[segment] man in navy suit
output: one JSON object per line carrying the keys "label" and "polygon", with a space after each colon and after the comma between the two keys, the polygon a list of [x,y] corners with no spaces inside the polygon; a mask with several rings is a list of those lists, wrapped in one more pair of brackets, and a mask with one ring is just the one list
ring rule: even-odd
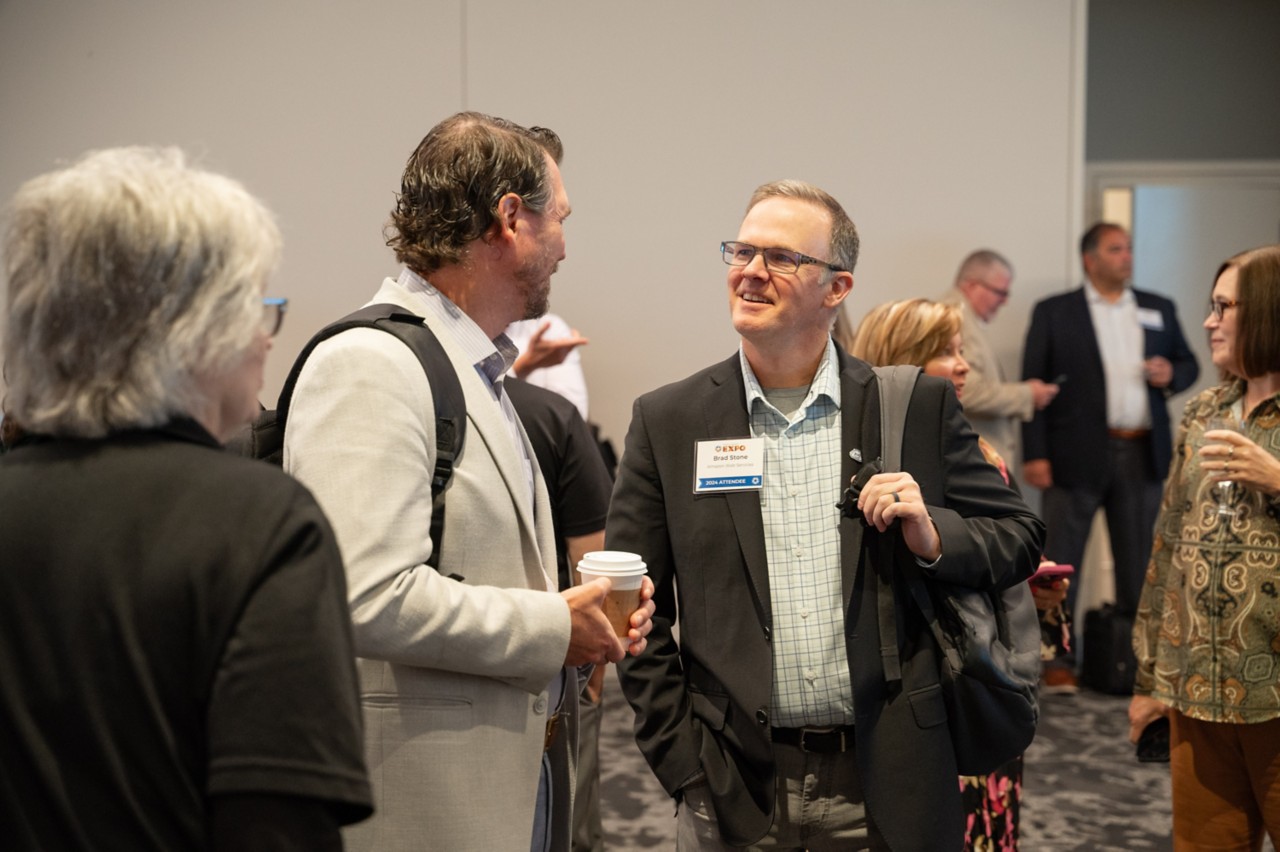
{"label": "man in navy suit", "polygon": [[[959,850],[964,826],[955,760],[929,631],[900,582],[901,563],[913,558],[927,577],[974,587],[1006,587],[1031,574],[1039,557],[1043,526],[982,455],[949,382],[921,375],[903,429],[902,471],[864,476],[855,518],[842,516],[837,504],[853,475],[880,452],[878,395],[874,371],[834,346],[830,333],[836,312],[852,287],[859,237],[844,209],[828,193],[800,181],[780,181],[757,188],[736,238],[722,245],[732,323],[742,342],[729,359],[636,400],[606,527],[607,546],[643,555],[661,599],[646,652],[619,667],[623,691],[635,710],[637,743],[664,788],[679,802],[677,847],[684,851],[759,848]],[[897,626],[893,637],[881,637],[877,618],[880,589],[892,585]],[[896,548],[891,559],[878,546],[883,535]]]}
{"label": "man in navy suit", "polygon": [[[1081,288],[1042,300],[1034,308],[1024,350],[1023,378],[1062,383],[1058,397],[1023,427],[1024,478],[1028,485],[1044,490],[1042,513],[1047,525],[1045,556],[1058,562],[1080,567],[1092,519],[1099,507],[1104,507],[1114,560],[1116,605],[1121,614],[1131,616],[1136,612],[1164,479],[1171,461],[1172,445],[1167,399],[1195,383],[1199,366],[1183,335],[1172,300],[1128,286],[1132,270],[1131,239],[1122,226],[1100,222],[1087,229],[1080,243],[1086,282]],[[1073,687],[1076,681],[1069,669],[1046,670],[1046,685]],[[1076,583],[1069,592],[1068,607],[1074,607]],[[1064,658],[1063,666],[1074,665],[1074,658]]]}

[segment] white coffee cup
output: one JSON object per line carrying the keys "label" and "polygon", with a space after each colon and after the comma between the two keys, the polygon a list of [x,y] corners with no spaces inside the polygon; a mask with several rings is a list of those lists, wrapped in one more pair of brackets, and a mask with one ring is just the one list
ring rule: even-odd
{"label": "white coffee cup", "polygon": [[619,638],[626,638],[630,629],[630,617],[640,606],[640,592],[646,571],[646,565],[638,554],[619,551],[594,551],[584,555],[577,567],[585,582],[598,577],[607,577],[613,586],[604,603],[604,611]]}

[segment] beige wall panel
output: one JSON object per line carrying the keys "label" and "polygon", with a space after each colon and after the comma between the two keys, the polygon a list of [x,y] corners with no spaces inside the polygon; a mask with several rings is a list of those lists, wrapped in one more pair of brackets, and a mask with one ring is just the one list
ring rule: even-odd
{"label": "beige wall panel", "polygon": [[1069,215],[1079,169],[1071,143],[1080,3],[824,0],[621,4],[586,0],[332,3],[231,0],[223,3],[0,0],[0,193],[7,199],[21,181],[88,148],[131,143],[177,144],[243,181],[278,213],[286,239],[285,263],[273,291],[291,297],[291,312],[269,364],[264,400],[273,402],[288,365],[311,331],[363,301],[395,265],[380,236],[405,159],[431,124],[462,107],[554,127],[566,141],[565,179],[575,212],[568,229],[568,257],[553,287],[553,307],[593,339],[583,353],[595,418],[620,447],[634,397],[733,352],[718,242],[734,236],[748,194],[760,182],[785,176],[813,180],[842,199],[862,231],[864,247],[850,308],[856,317],[882,299],[935,294],[948,284],[963,253],[981,245],[1007,252],[1018,270],[1014,297],[995,326],[1006,365],[1015,372],[1029,309],[1034,299],[1063,287],[1077,225]]}

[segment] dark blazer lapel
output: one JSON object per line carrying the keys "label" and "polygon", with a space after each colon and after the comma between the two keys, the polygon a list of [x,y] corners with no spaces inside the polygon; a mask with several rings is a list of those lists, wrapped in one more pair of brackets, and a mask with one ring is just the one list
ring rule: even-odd
{"label": "dark blazer lapel", "polygon": [[1092,359],[1091,368],[1097,377],[1105,376],[1100,350],[1085,290],[1086,284],[1074,292],[1075,297],[1072,301],[1072,308],[1076,315],[1075,322],[1066,324],[1068,329],[1074,327],[1079,329],[1082,341]]}
{"label": "dark blazer lapel", "polygon": [[1143,323],[1144,345],[1143,357],[1147,358],[1164,353],[1169,348],[1162,345],[1165,335],[1170,334],[1172,319],[1165,310],[1166,305],[1144,292],[1134,290],[1135,302],[1140,309],[1155,310],[1160,314],[1162,322],[1162,329],[1156,330]]}
{"label": "dark blazer lapel", "polygon": [[[769,627],[772,622],[768,577],[768,568],[759,491],[728,492],[719,498],[726,500],[764,626]],[[702,403],[707,432],[700,439],[708,440],[737,437],[750,437],[750,429],[745,400],[745,386],[738,355],[736,354],[709,373],[710,387]]]}
{"label": "dark blazer lapel", "polygon": [[[863,463],[879,456],[878,421],[871,431],[878,437],[874,446],[864,446],[863,413],[868,400],[873,372],[864,362],[849,357],[837,347],[840,365],[841,409],[841,473],[842,493]],[[840,550],[844,611],[848,612],[856,578],[863,534],[863,525],[855,518],[843,518],[840,524]],[[862,461],[855,461],[849,453],[857,448],[862,454]]]}

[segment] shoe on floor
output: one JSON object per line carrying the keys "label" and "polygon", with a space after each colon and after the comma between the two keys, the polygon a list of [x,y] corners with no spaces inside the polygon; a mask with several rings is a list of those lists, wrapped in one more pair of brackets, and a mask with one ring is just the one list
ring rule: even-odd
{"label": "shoe on floor", "polygon": [[1059,667],[1051,667],[1045,669],[1043,673],[1043,691],[1048,694],[1076,694],[1079,690],[1079,683],[1077,677],[1070,669]]}

